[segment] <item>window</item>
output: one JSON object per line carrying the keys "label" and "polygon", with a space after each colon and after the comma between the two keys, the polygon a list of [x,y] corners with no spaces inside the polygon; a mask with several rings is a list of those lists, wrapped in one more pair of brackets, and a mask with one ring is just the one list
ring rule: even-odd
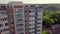
{"label": "window", "polygon": [[8,23],[5,23],[5,26],[8,26]]}
{"label": "window", "polygon": [[19,28],[19,29],[16,30],[18,31],[23,30],[23,28]]}
{"label": "window", "polygon": [[40,34],[39,32],[38,34]]}
{"label": "window", "polygon": [[8,18],[3,18],[3,21],[6,21],[7,19]]}
{"label": "window", "polygon": [[2,21],[2,18],[0,18],[0,21]]}
{"label": "window", "polygon": [[27,12],[29,11],[25,11],[23,12]]}
{"label": "window", "polygon": [[28,25],[31,26],[36,25],[33,23],[31,24]]}
{"label": "window", "polygon": [[36,12],[36,10],[35,9],[31,9],[30,8],[29,13]]}
{"label": "window", "polygon": [[39,20],[41,20],[41,18],[36,19]]}
{"label": "window", "polygon": [[8,34],[10,33],[5,33]]}
{"label": "window", "polygon": [[41,30],[36,30],[39,32]]}
{"label": "window", "polygon": [[0,27],[4,26],[2,25],[4,24],[0,24]]}
{"label": "window", "polygon": [[18,34],[25,34],[22,32],[20,33]]}
{"label": "window", "polygon": [[16,21],[23,21],[23,19],[16,19]]}
{"label": "window", "polygon": [[37,22],[37,24],[41,24],[41,22]]}
{"label": "window", "polygon": [[0,32],[2,32],[2,29],[0,29]]}
{"label": "window", "polygon": [[34,28],[33,30],[29,30],[29,32],[30,34],[34,34],[35,32]]}
{"label": "window", "polygon": [[29,29],[25,28],[25,31]]}
{"label": "window", "polygon": [[6,10],[6,6],[1,6],[1,10]]}
{"label": "window", "polygon": [[37,8],[37,11],[40,12],[42,11],[42,8]]}
{"label": "window", "polygon": [[6,18],[0,18],[0,21],[3,21],[1,20],[5,21],[8,19]]}
{"label": "window", "polygon": [[31,34],[35,34],[35,32],[33,30],[32,32],[28,32]]}
{"label": "window", "polygon": [[35,15],[29,15],[29,17],[35,17]]}
{"label": "window", "polygon": [[16,9],[15,13],[19,13],[23,12],[23,9]]}
{"label": "window", "polygon": [[5,11],[4,10],[3,15],[7,15],[7,12]]}
{"label": "window", "polygon": [[26,24],[25,27],[27,26]]}
{"label": "window", "polygon": [[5,27],[4,31],[8,31],[10,29],[6,28]]}
{"label": "window", "polygon": [[28,20],[25,20],[25,22],[28,22]]}
{"label": "window", "polygon": [[4,8],[6,6],[0,6]]}
{"label": "window", "polygon": [[35,28],[30,28],[28,29],[33,30]]}
{"label": "window", "polygon": [[0,11],[0,15],[2,15],[3,12]]}
{"label": "window", "polygon": [[35,22],[35,20],[29,20],[29,22]]}
{"label": "window", "polygon": [[29,10],[29,14],[30,13],[33,11]]}
{"label": "window", "polygon": [[15,16],[22,16],[22,14],[15,14]]}
{"label": "window", "polygon": [[23,24],[18,24],[15,26],[23,26]]}
{"label": "window", "polygon": [[37,28],[40,28],[40,26],[37,26]]}

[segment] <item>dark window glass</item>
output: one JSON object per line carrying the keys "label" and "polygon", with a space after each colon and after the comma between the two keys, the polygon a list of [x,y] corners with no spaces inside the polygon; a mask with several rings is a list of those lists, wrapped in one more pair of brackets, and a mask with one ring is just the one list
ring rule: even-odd
{"label": "dark window glass", "polygon": [[29,15],[29,17],[35,17],[35,15]]}
{"label": "dark window glass", "polygon": [[4,7],[6,6],[2,6],[0,7]]}
{"label": "dark window glass", "polygon": [[17,21],[22,21],[22,19],[17,19]]}
{"label": "dark window glass", "polygon": [[30,9],[29,12],[31,13]]}
{"label": "dark window glass", "polygon": [[36,19],[39,20],[41,20],[41,18]]}
{"label": "dark window glass", "polygon": [[27,28],[24,29],[27,30]]}
{"label": "dark window glass", "polygon": [[2,18],[0,18],[0,21],[2,21]]}
{"label": "dark window glass", "polygon": [[3,21],[6,21],[7,19],[8,18],[3,18]]}
{"label": "dark window glass", "polygon": [[21,34],[25,34],[23,33],[18,33]]}
{"label": "dark window glass", "polygon": [[41,24],[41,22],[37,22],[37,24]]}
{"label": "dark window glass", "polygon": [[19,29],[16,30],[18,31],[23,30],[23,28],[19,28]]}
{"label": "dark window glass", "polygon": [[36,30],[39,31],[41,30]]}
{"label": "dark window glass", "polygon": [[37,11],[40,12],[43,10],[41,8],[37,8]]}
{"label": "dark window glass", "polygon": [[14,14],[17,16],[22,16],[22,14]]}
{"label": "dark window glass", "polygon": [[1,6],[1,10],[6,10],[6,6]]}
{"label": "dark window glass", "polygon": [[1,27],[4,25],[0,24],[0,28]]}
{"label": "dark window glass", "polygon": [[0,26],[1,28],[1,23]]}
{"label": "dark window glass", "polygon": [[35,12],[35,10],[29,10],[29,13]]}
{"label": "dark window glass", "polygon": [[5,26],[8,26],[8,23],[5,23]]}
{"label": "dark window glass", "polygon": [[15,26],[23,26],[23,24],[18,24]]}
{"label": "dark window glass", "polygon": [[26,24],[25,26],[27,26]]}
{"label": "dark window glass", "polygon": [[1,32],[2,32],[2,28],[0,31]]}
{"label": "dark window glass", "polygon": [[6,10],[4,13],[3,11],[3,15],[7,15],[7,14]]}
{"label": "dark window glass", "polygon": [[25,22],[28,22],[26,19]]}
{"label": "dark window glass", "polygon": [[10,29],[6,28],[5,27],[4,31],[8,31]]}
{"label": "dark window glass", "polygon": [[13,12],[9,12],[9,15],[13,15]]}
{"label": "dark window glass", "polygon": [[28,11],[23,11],[26,12]]}
{"label": "dark window glass", "polygon": [[37,26],[37,28],[40,28],[40,26]]}
{"label": "dark window glass", "polygon": [[36,12],[36,10],[35,9],[31,9],[30,8],[29,13]]}

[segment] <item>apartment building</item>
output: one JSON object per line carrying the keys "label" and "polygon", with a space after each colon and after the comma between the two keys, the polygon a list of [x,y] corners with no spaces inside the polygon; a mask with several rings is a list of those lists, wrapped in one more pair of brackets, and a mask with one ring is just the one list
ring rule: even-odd
{"label": "apartment building", "polygon": [[42,26],[42,22],[43,8],[39,5],[41,4],[24,4],[21,2],[10,2],[7,4],[0,4],[0,34],[41,34]]}

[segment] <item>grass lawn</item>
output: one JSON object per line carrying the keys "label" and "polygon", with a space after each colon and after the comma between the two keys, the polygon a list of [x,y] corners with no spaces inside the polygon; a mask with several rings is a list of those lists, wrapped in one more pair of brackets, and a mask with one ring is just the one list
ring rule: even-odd
{"label": "grass lawn", "polygon": [[42,34],[46,34],[48,33],[44,30],[42,30]]}

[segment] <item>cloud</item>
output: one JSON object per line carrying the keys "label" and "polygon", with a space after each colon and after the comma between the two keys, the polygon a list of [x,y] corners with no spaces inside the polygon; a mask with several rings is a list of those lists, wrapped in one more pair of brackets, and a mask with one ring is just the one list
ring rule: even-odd
{"label": "cloud", "polygon": [[7,3],[11,0],[0,0],[0,3]]}
{"label": "cloud", "polygon": [[30,4],[28,3],[33,4],[35,3],[36,4],[40,4],[44,3],[42,4],[54,3],[59,3],[60,5],[60,0],[0,0],[0,3],[7,3],[13,1],[22,1],[23,3],[27,3]]}

